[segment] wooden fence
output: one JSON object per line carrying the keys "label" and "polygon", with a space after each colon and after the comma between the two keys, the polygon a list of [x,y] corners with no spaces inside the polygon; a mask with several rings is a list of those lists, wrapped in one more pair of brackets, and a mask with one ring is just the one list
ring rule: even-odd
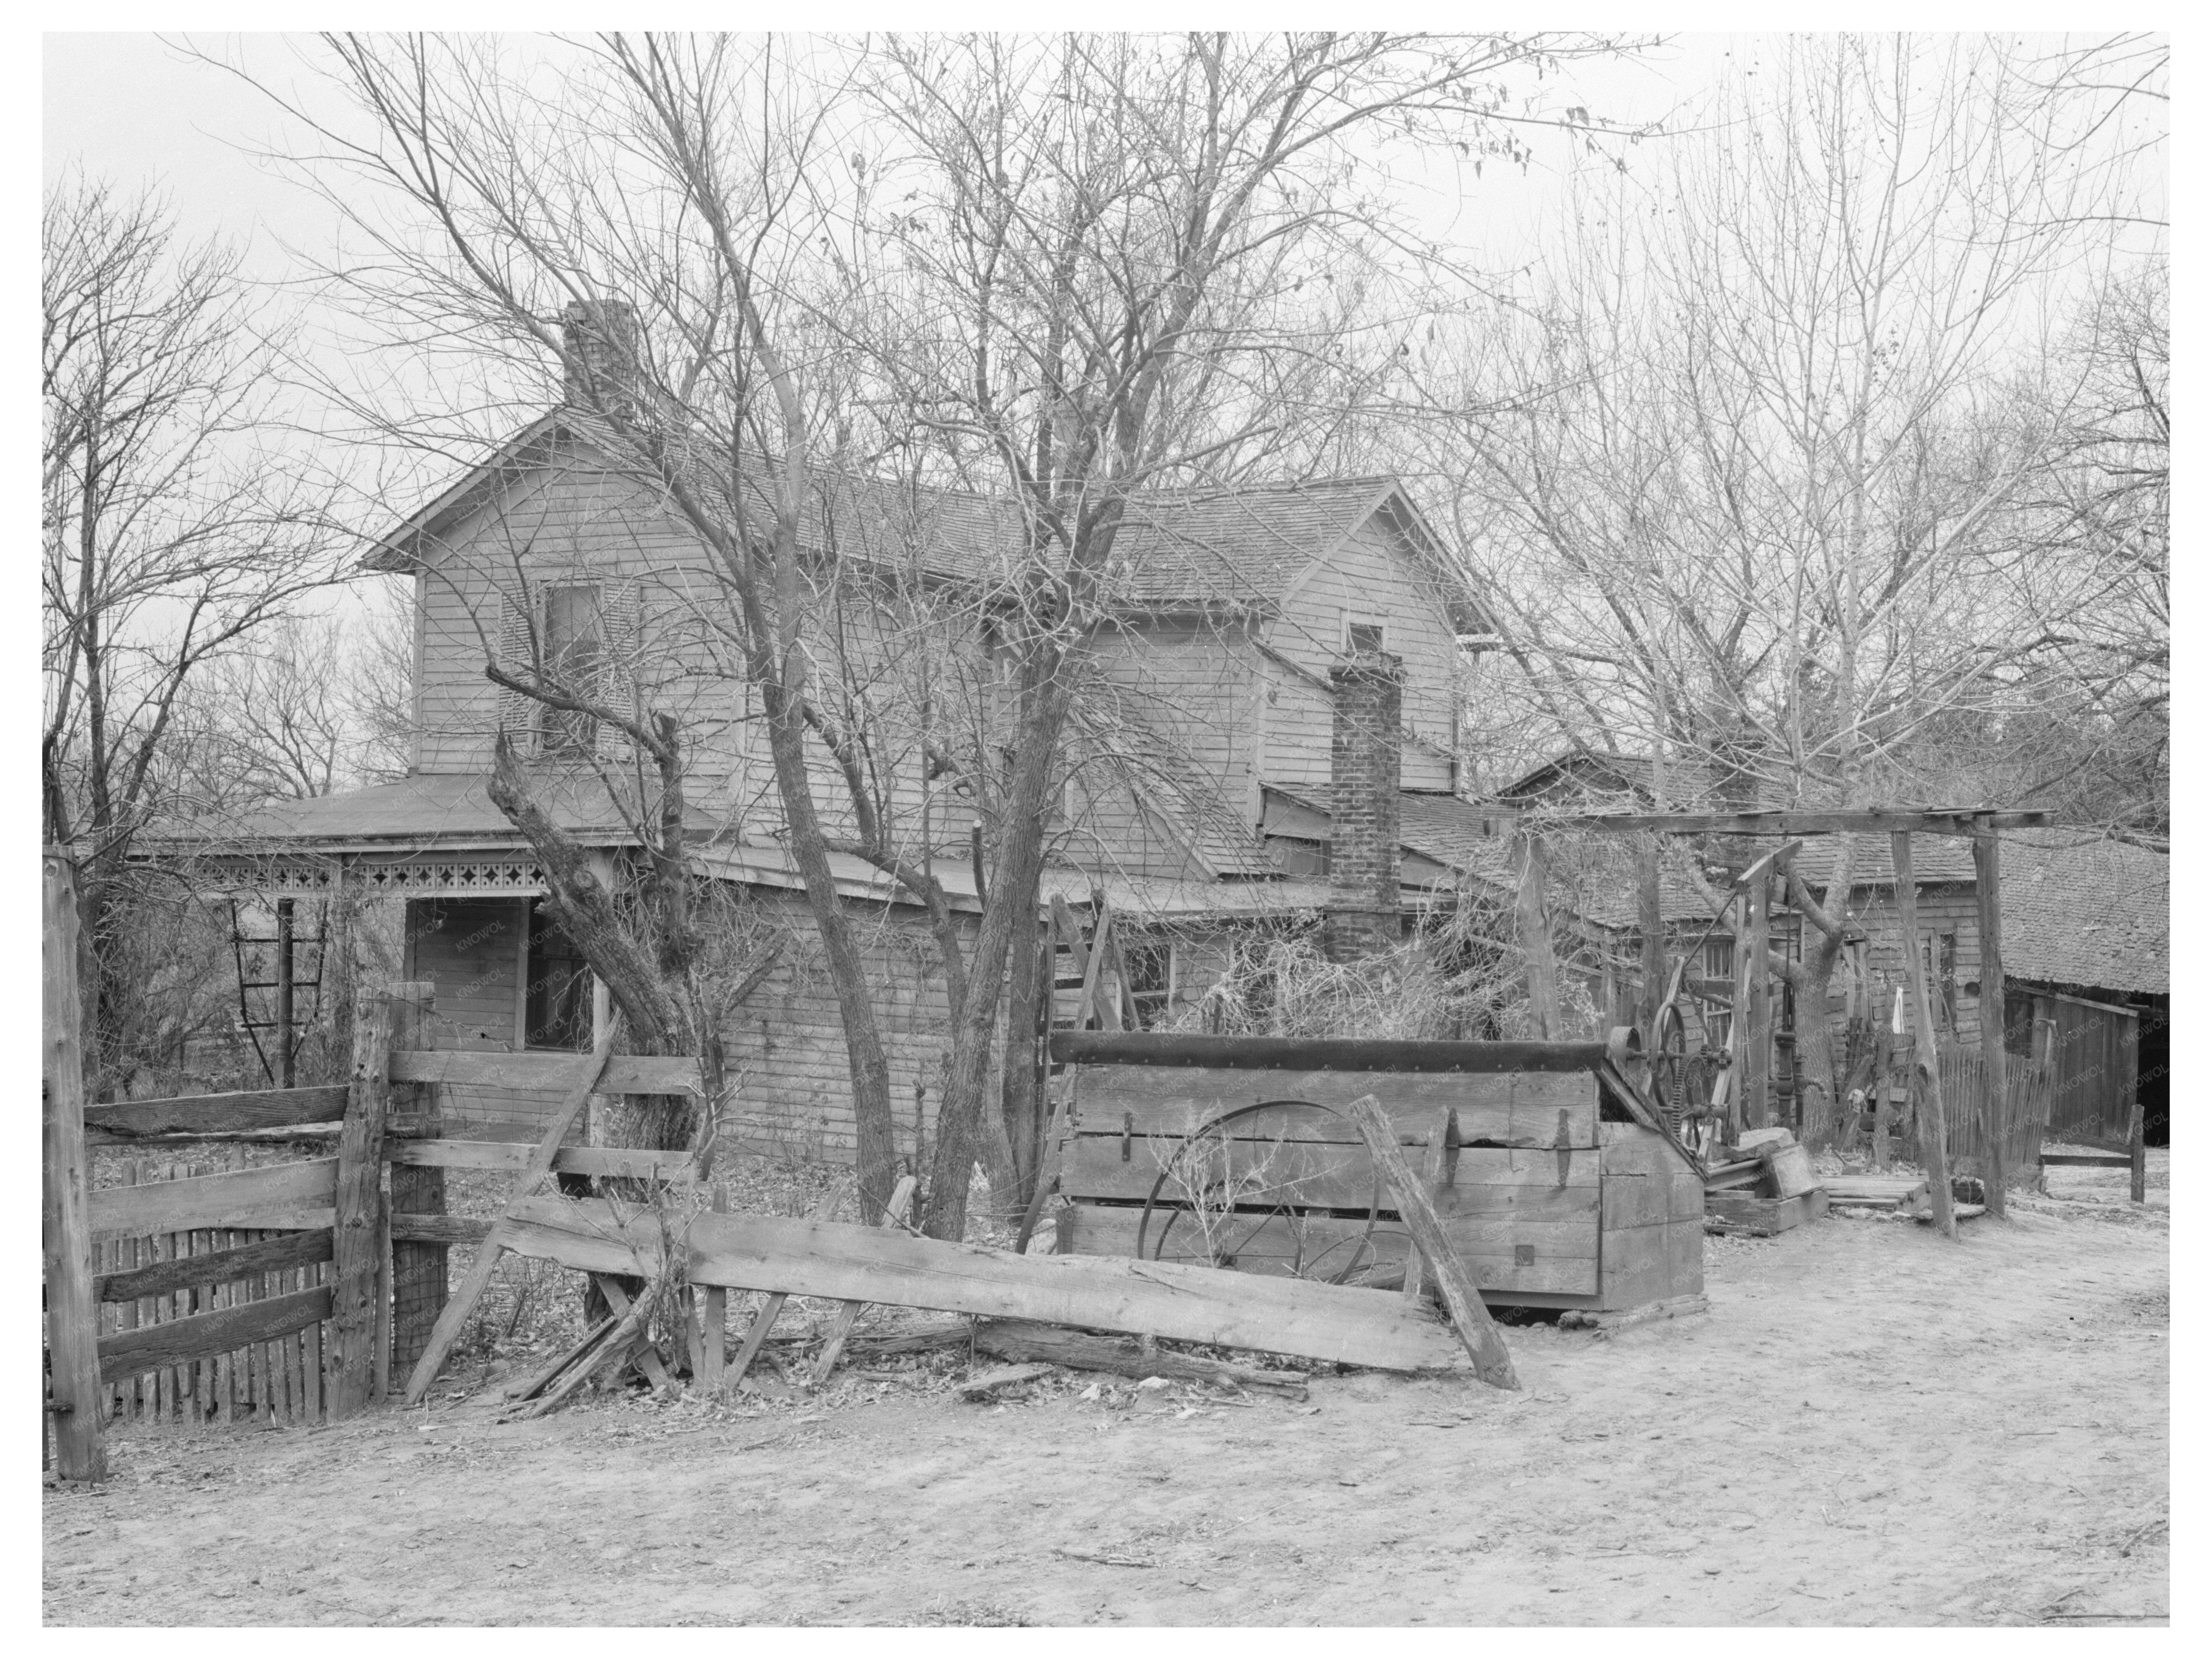
{"label": "wooden fence", "polygon": [[[108,1418],[189,1421],[299,1423],[321,1417],[331,1231],[213,1227],[141,1235],[135,1231],[147,1204],[174,1208],[179,1202],[167,1183],[204,1181],[245,1170],[244,1149],[233,1146],[185,1163],[131,1159],[122,1165],[120,1183],[93,1193],[94,1285],[100,1310],[99,1363]],[[238,1345],[220,1353],[206,1352],[210,1324]]]}
{"label": "wooden fence", "polygon": [[1990,1123],[1984,1092],[1984,1061],[1980,1047],[1950,1046],[1938,1050],[1939,1074],[1944,1107],[1948,1167],[1954,1173],[1986,1175],[2000,1146],[2008,1185],[2033,1178],[2040,1164],[2042,1141],[2051,1118],[2056,1077],[2050,1060],[2007,1054],[2005,1087],[2000,1105],[2001,1121]]}

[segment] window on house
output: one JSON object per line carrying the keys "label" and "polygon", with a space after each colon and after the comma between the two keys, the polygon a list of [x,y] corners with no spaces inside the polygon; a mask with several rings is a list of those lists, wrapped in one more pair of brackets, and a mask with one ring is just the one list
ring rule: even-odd
{"label": "window on house", "polygon": [[[602,589],[595,585],[549,586],[544,591],[544,646],[545,672],[550,681],[585,698],[597,698],[603,655]],[[597,721],[588,715],[540,705],[539,730],[541,752],[549,756],[589,756],[597,747]]]}
{"label": "window on house", "polygon": [[1352,654],[1383,651],[1387,649],[1385,624],[1378,623],[1348,622],[1346,631],[1346,650]]}
{"label": "window on house", "polygon": [[589,1050],[592,1040],[592,972],[580,951],[540,903],[532,902],[531,909],[525,1005],[525,1048],[538,1049]]}
{"label": "window on house", "polygon": [[1139,1029],[1148,1029],[1164,1021],[1168,1015],[1172,990],[1173,969],[1173,947],[1171,940],[1149,940],[1123,944],[1121,953],[1127,989]]}

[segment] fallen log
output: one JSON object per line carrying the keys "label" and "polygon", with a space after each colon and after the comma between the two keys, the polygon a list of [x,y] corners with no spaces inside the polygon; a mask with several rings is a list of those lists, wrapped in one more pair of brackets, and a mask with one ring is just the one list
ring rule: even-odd
{"label": "fallen log", "polygon": [[[690,1223],[684,1275],[692,1285],[922,1308],[1260,1350],[1407,1372],[1451,1369],[1455,1358],[1449,1335],[1431,1311],[1371,1291],[1177,1263],[1106,1257],[1035,1256],[841,1224],[767,1216],[699,1213]],[[651,1276],[658,1270],[659,1222],[649,1216],[621,1222],[604,1200],[518,1200],[506,1218],[507,1248],[588,1272]]]}
{"label": "fallen log", "polygon": [[1175,1381],[1200,1382],[1273,1394],[1300,1401],[1307,1399],[1307,1377],[1301,1372],[1257,1368],[1195,1356],[1156,1351],[1147,1355],[1137,1343],[1024,1321],[979,1321],[955,1320],[856,1343],[855,1349],[876,1356],[972,1345],[977,1352],[1009,1362],[1036,1361],[1138,1379],[1159,1376]]}

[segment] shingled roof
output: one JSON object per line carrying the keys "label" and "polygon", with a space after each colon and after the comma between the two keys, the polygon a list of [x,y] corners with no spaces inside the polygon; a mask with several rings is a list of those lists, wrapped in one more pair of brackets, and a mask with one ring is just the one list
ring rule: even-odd
{"label": "shingled roof", "polygon": [[[1132,606],[1196,605],[1264,606],[1279,599],[1302,571],[1385,508],[1414,547],[1433,562],[1436,543],[1398,483],[1387,476],[1367,476],[1220,490],[1155,491],[1129,500],[1103,585],[1113,603]],[[890,480],[817,465],[811,468],[799,534],[805,545],[988,587],[1024,570],[1023,508],[1012,497]],[[404,570],[433,554],[440,537],[482,501],[503,476],[551,464],[568,440],[622,471],[623,441],[596,416],[562,408],[545,413],[518,430],[414,514],[377,539],[362,562],[368,569]],[[734,486],[743,501],[732,501],[728,470],[699,464],[685,474],[704,497],[760,518],[772,507],[762,467],[744,466]]]}
{"label": "shingled roof", "polygon": [[2008,977],[2142,994],[2166,994],[2169,988],[2169,855],[2082,830],[2051,830],[2007,833],[2000,853],[2003,968]]}

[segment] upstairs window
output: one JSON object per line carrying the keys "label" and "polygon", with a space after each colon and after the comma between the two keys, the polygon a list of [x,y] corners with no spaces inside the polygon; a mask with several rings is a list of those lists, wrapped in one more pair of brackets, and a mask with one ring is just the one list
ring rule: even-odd
{"label": "upstairs window", "polygon": [[[543,650],[547,680],[584,700],[599,701],[604,652],[601,587],[592,585],[549,586],[544,592]],[[598,721],[587,714],[540,705],[538,714],[539,752],[549,757],[589,757],[598,747]]]}
{"label": "upstairs window", "polygon": [[1345,648],[1347,655],[1387,651],[1387,630],[1384,623],[1378,622],[1358,622],[1347,620],[1346,626]]}

